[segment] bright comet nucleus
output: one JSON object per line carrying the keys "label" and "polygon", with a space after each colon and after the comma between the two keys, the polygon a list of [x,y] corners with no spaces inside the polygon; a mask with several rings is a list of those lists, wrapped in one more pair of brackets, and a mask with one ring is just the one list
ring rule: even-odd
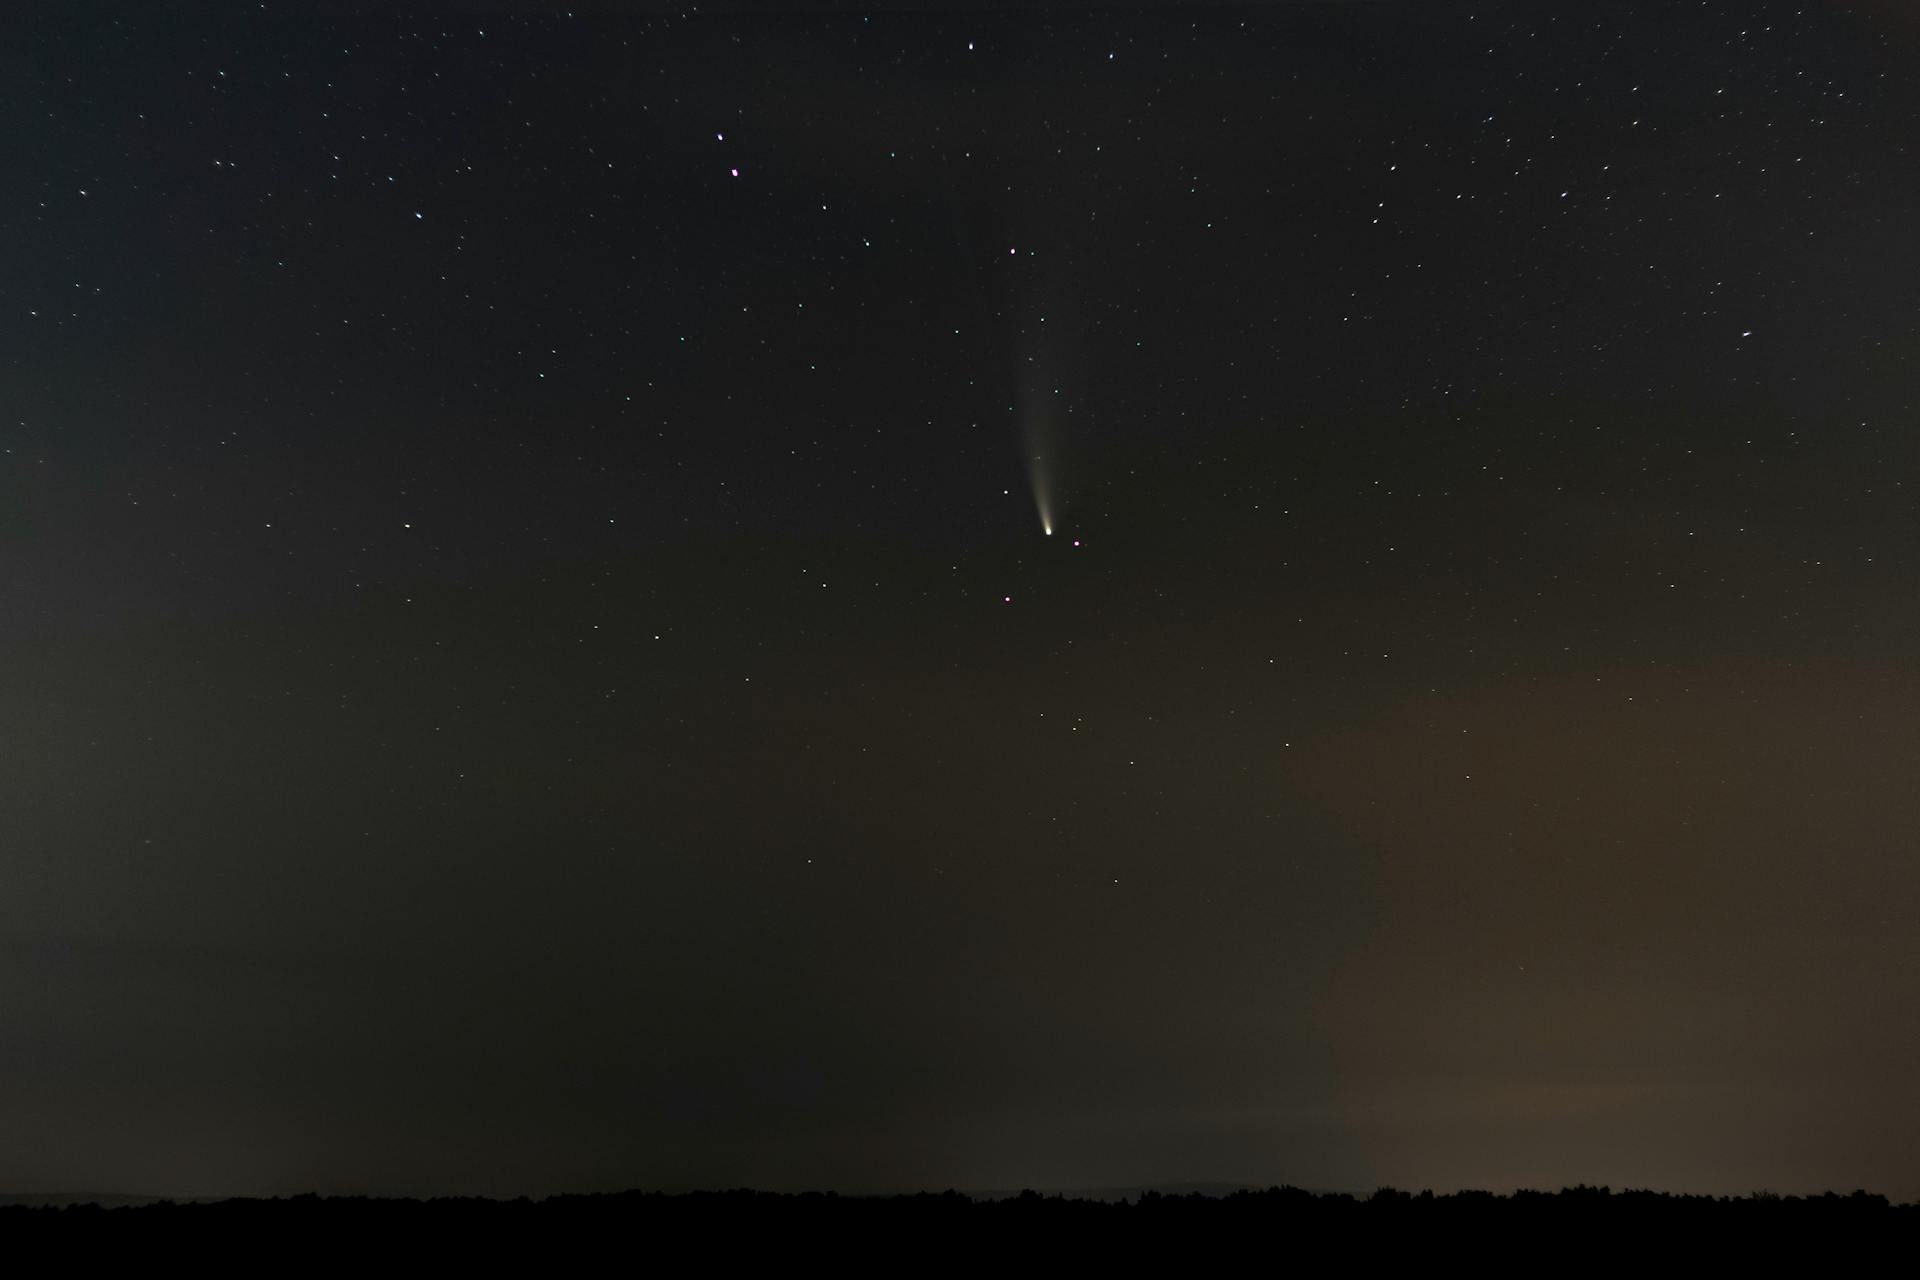
{"label": "bright comet nucleus", "polygon": [[1052,536],[1054,530],[1053,513],[1048,471],[1045,458],[1037,454],[1030,456],[1028,467],[1030,486],[1036,509],[1046,536]]}

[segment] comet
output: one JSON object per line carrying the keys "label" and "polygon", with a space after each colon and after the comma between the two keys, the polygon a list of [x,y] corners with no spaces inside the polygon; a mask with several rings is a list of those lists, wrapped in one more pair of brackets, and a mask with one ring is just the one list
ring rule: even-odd
{"label": "comet", "polygon": [[1044,536],[1052,536],[1054,531],[1053,506],[1045,458],[1037,453],[1030,456],[1028,468],[1030,485]]}

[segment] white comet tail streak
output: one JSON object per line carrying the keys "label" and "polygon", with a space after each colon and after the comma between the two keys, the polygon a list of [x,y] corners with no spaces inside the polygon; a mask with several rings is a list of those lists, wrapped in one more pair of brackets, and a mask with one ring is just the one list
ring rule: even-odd
{"label": "white comet tail streak", "polygon": [[1029,469],[1030,486],[1045,536],[1052,536],[1054,529],[1053,510],[1049,489],[1047,469],[1044,457],[1036,454],[1030,456]]}

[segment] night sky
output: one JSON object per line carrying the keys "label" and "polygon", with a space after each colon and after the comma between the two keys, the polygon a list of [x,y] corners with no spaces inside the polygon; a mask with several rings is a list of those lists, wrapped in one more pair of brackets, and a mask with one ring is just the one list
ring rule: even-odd
{"label": "night sky", "polygon": [[888,8],[272,4],[25,4],[0,21],[0,1191],[517,1193],[741,1185],[857,1191],[1221,1181],[1347,1189],[1560,1186],[1920,1193],[1920,564],[1920,74],[1920,22],[1906,4],[1355,4]]}

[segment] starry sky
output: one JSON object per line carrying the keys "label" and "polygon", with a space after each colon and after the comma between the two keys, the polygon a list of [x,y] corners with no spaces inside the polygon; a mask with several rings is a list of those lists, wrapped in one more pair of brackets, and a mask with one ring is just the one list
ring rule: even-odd
{"label": "starry sky", "polygon": [[1852,1189],[1920,1197],[1920,863],[1915,387],[1920,376],[1920,23],[1902,3],[757,6],[287,5],[25,5],[0,47],[0,876],[0,1191],[518,1193],[737,1185],[882,1190],[1234,1181],[1328,1188],[1619,1185],[1720,1192]]}

